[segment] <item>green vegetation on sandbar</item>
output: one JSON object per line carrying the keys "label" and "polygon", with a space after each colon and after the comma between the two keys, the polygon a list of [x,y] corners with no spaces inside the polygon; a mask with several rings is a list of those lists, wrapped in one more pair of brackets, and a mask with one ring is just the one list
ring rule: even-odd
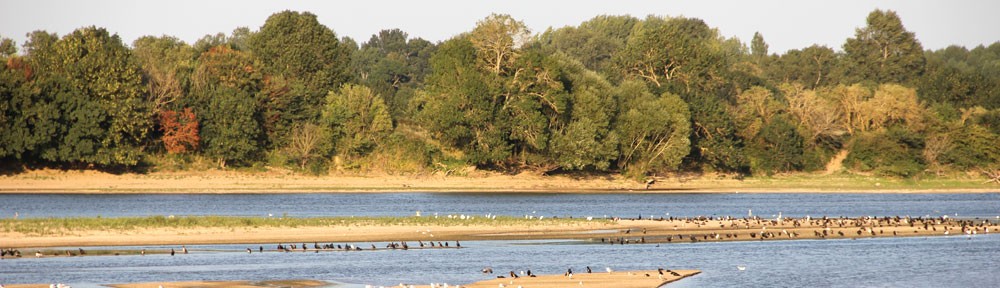
{"label": "green vegetation on sandbar", "polygon": [[144,229],[161,229],[227,228],[234,229],[267,227],[272,228],[291,227],[384,226],[402,226],[406,225],[423,226],[471,226],[475,225],[528,227],[536,225],[569,224],[599,221],[606,221],[602,219],[595,219],[591,221],[579,218],[556,218],[528,219],[521,217],[498,216],[488,218],[484,216],[467,216],[462,220],[458,214],[450,218],[446,216],[402,217],[309,217],[305,218],[283,217],[239,217],[217,216],[181,216],[117,217],[113,218],[97,217],[48,218],[0,219],[0,232],[9,233],[19,233],[35,236],[58,235],[70,235],[79,231],[126,231]]}
{"label": "green vegetation on sandbar", "polygon": [[[708,177],[704,177],[693,184],[686,186],[704,186],[709,190],[714,188],[729,190],[741,188],[760,190],[788,191],[790,189],[801,189],[805,191],[827,191],[831,192],[846,191],[889,191],[905,192],[920,191],[925,192],[946,191],[950,192],[975,191],[982,191],[986,189],[997,190],[1000,186],[985,183],[982,178],[957,176],[913,178],[903,178],[853,174],[849,173],[837,173],[829,175],[800,173],[778,175],[747,177],[742,180],[724,179],[712,180]],[[662,184],[662,188],[670,184]]]}

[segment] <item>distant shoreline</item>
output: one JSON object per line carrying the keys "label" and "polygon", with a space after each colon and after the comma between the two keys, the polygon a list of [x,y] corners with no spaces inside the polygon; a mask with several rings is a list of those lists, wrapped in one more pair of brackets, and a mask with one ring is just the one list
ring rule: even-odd
{"label": "distant shoreline", "polygon": [[311,176],[280,172],[201,171],[197,172],[156,172],[145,174],[112,174],[88,170],[82,171],[38,170],[0,177],[0,194],[23,193],[118,194],[156,194],[245,193],[258,194],[271,193],[380,193],[413,192],[445,193],[458,192],[587,193],[1000,193],[1000,185],[985,183],[979,178],[914,180],[851,175],[796,174],[785,176],[747,178],[740,180],[710,175],[687,177],[661,177],[647,188],[645,183],[617,175],[577,176],[542,176],[530,174],[510,175],[483,172],[462,176],[420,175],[401,176],[397,175],[361,176],[351,175]]}

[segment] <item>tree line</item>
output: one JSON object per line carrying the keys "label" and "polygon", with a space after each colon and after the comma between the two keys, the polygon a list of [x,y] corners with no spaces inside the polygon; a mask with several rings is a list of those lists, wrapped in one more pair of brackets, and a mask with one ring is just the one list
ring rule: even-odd
{"label": "tree line", "polygon": [[256,32],[242,26],[228,34],[207,35],[191,45],[171,36],[144,36],[128,45],[102,27],[85,27],[62,36],[44,31],[31,32],[21,48],[5,37],[0,44],[0,158],[15,165],[112,168],[166,167],[203,161],[215,166],[270,166],[325,173],[331,169],[404,173],[454,169],[466,165],[502,171],[580,171],[624,174],[635,177],[676,172],[707,171],[752,175],[821,170],[838,154],[847,154],[843,165],[851,171],[901,177],[996,169],[1000,156],[1000,42],[970,49],[954,46],[935,51],[925,50],[894,11],[874,10],[839,51],[819,45],[772,54],[760,32],[747,44],[736,38],[727,38],[698,18],[598,16],[579,25],[536,32],[508,15],[491,15],[478,22],[474,29],[438,43],[415,38],[398,29],[380,31],[363,44],[337,35],[308,12],[283,11],[272,15]]}

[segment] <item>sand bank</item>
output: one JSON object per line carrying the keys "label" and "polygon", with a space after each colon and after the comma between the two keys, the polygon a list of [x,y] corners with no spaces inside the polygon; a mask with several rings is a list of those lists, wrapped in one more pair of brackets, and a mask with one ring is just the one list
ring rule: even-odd
{"label": "sand bank", "polygon": [[731,175],[713,175],[661,177],[647,189],[645,183],[615,175],[581,176],[543,176],[527,173],[511,175],[477,171],[464,176],[424,175],[399,176],[387,175],[353,176],[349,175],[309,176],[277,171],[260,172],[210,171],[182,172],[157,172],[145,174],[112,174],[95,171],[65,171],[48,169],[0,176],[0,193],[310,193],[351,192],[477,192],[512,191],[558,193],[570,192],[613,193],[630,193],[751,192],[755,193],[776,192],[855,192],[878,193],[979,193],[1000,192],[1000,185],[982,183],[981,179],[913,181],[872,177],[806,174],[785,177],[733,179]]}
{"label": "sand bank", "polygon": [[[23,248],[153,245],[176,246],[202,244],[255,244],[247,247],[265,246],[266,251],[274,251],[277,243],[319,243],[354,244],[365,249],[370,249],[372,242],[410,242],[410,246],[417,247],[417,241],[573,239],[608,245],[645,244],[714,241],[763,241],[805,239],[833,239],[875,237],[940,236],[964,237],[997,232],[1000,227],[995,223],[985,223],[981,220],[883,218],[817,218],[739,219],[698,219],[632,220],[576,222],[549,222],[539,221],[537,225],[447,225],[360,225],[356,226],[205,228],[65,231],[58,235],[28,235],[15,232],[0,232],[5,246]],[[33,255],[34,250],[22,251],[25,257]],[[61,256],[63,251],[53,251],[52,256]]]}
{"label": "sand bank", "polygon": [[[551,288],[609,287],[626,288],[656,288],[668,283],[699,274],[698,270],[666,270],[661,277],[658,270],[645,270],[641,271],[625,271],[617,272],[575,273],[571,277],[564,275],[540,275],[536,277],[499,278],[481,281],[469,284],[464,284],[460,287],[475,288],[517,287],[530,288],[536,288],[540,287]],[[412,287],[431,288],[431,285],[416,285]],[[411,286],[389,286],[394,288],[399,287],[407,288]]]}

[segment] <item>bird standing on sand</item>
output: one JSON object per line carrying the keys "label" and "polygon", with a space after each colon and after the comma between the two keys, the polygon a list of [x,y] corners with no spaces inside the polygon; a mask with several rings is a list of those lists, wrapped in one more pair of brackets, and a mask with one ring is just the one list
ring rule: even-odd
{"label": "bird standing on sand", "polygon": [[173,256],[175,255],[175,251],[172,247],[171,250],[170,255]]}

